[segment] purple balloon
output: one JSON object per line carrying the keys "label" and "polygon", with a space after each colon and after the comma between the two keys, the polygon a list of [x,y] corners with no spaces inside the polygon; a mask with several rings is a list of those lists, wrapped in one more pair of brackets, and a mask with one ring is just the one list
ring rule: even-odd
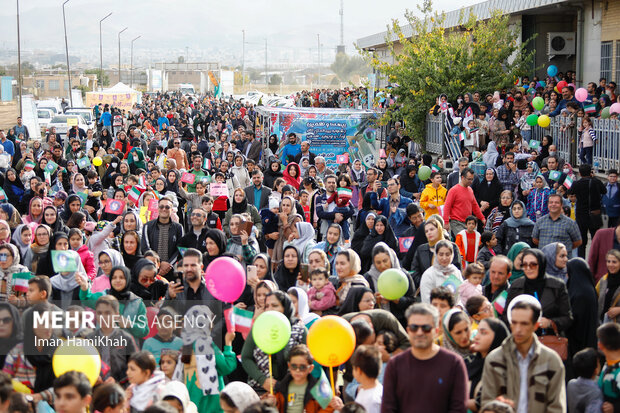
{"label": "purple balloon", "polygon": [[232,303],[240,297],[245,288],[246,282],[246,277],[244,267],[237,261],[230,257],[219,257],[209,264],[205,272],[205,280],[208,291],[218,300],[228,303]]}
{"label": "purple balloon", "polygon": [[587,99],[588,95],[587,90],[584,88],[579,88],[575,93],[575,97],[579,102],[583,102]]}

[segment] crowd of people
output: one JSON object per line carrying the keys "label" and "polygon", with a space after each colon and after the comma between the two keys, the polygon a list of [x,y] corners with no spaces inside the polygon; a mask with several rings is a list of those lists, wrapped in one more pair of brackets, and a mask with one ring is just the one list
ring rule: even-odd
{"label": "crowd of people", "polygon": [[297,93],[293,96],[297,107],[333,108],[368,109],[368,96],[367,89],[363,87],[355,88],[346,87],[342,89],[322,89],[318,88],[313,91],[302,91]]}
{"label": "crowd of people", "polygon": [[[602,183],[585,162],[576,171],[556,155],[549,135],[538,150],[524,152],[509,120],[492,134],[481,156],[450,161],[415,152],[397,122],[376,165],[367,168],[359,159],[330,168],[325,158],[313,152],[309,141],[294,134],[257,139],[253,129],[256,112],[251,105],[205,95],[196,100],[174,93],[144,95],[142,103],[126,111],[100,104],[93,109],[99,126],[82,137],[75,126],[62,136],[52,130],[39,141],[21,123],[0,135],[6,167],[2,167],[0,199],[0,411],[32,412],[44,403],[59,412],[223,412],[536,412],[619,411],[620,307],[620,191],[615,170],[608,170],[608,183]],[[331,370],[316,363],[306,341],[310,326],[326,314],[343,317],[355,331],[356,349],[348,362]],[[79,370],[55,375],[54,355],[62,340],[103,338],[97,347],[102,368],[94,386]],[[205,281],[205,270],[220,256],[236,259],[246,271],[246,288],[234,304],[217,300]],[[285,348],[269,356],[255,343],[250,323],[266,311],[281,312],[291,325],[291,336]],[[314,106],[349,107],[365,93],[359,90],[323,91],[299,94]],[[398,299],[384,298],[380,276],[387,270],[399,270],[409,286]],[[487,109],[470,96],[465,109],[438,102],[438,108],[461,116],[485,114]],[[33,325],[46,314],[59,312],[69,321],[60,329]],[[325,400],[318,389],[331,372],[336,379],[336,392]],[[518,89],[503,95],[502,112],[519,100]],[[180,321],[202,316],[212,322],[200,326]],[[88,318],[96,319],[93,328],[83,327]]]}

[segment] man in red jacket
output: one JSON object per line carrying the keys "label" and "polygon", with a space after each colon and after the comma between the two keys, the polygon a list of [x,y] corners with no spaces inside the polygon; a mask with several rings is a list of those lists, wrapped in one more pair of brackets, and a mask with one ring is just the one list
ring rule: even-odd
{"label": "man in red jacket", "polygon": [[448,191],[444,207],[444,213],[445,229],[450,230],[455,238],[460,231],[466,229],[465,221],[468,216],[475,215],[483,224],[487,221],[482,213],[471,187],[474,180],[474,171],[470,168],[466,168],[461,171],[461,178],[460,182]]}

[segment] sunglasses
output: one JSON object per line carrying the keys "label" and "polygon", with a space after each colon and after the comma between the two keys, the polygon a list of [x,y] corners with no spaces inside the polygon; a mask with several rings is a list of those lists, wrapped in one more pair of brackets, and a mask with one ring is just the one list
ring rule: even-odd
{"label": "sunglasses", "polygon": [[527,269],[533,269],[538,268],[539,264],[537,262],[533,262],[525,263],[527,262],[522,262],[522,268]]}
{"label": "sunglasses", "polygon": [[421,330],[425,333],[430,333],[433,328],[433,326],[429,324],[418,325],[416,324],[410,324],[409,323],[408,328],[414,333],[418,331],[418,329],[423,329]]}
{"label": "sunglasses", "polygon": [[309,366],[307,365],[301,364],[303,365],[295,364],[289,364],[289,368],[293,371],[297,371],[304,372],[308,370]]}
{"label": "sunglasses", "polygon": [[161,210],[170,210],[171,208],[171,206],[167,205],[160,205],[158,208]]}

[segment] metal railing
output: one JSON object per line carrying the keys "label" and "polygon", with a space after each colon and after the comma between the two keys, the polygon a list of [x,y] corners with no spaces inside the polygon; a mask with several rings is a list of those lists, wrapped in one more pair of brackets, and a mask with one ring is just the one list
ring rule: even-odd
{"label": "metal railing", "polygon": [[[531,139],[542,141],[543,136],[550,135],[553,139],[553,143],[557,148],[558,156],[575,166],[579,164],[579,147],[581,118],[577,119],[574,125],[570,125],[571,117],[558,116],[551,119],[550,127],[544,128],[537,126],[532,127],[532,134]],[[593,164],[595,170],[620,169],[620,120],[604,119],[593,119],[593,128],[595,132],[596,140],[593,153]],[[444,115],[435,116],[428,114],[426,120],[426,130],[425,148],[428,153],[444,156],[445,152],[444,141]]]}

